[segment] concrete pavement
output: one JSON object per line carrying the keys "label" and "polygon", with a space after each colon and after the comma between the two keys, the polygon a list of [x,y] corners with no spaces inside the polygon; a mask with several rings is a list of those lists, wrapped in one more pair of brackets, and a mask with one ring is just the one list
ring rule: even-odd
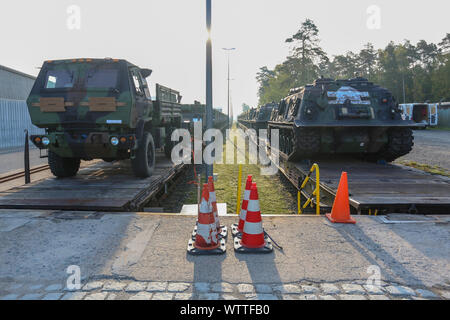
{"label": "concrete pavement", "polygon": [[[68,277],[67,268],[72,265],[80,267],[82,288],[76,294],[70,293],[66,298],[99,298],[127,299],[131,298],[168,299],[184,298],[205,299],[213,298],[236,299],[314,299],[329,298],[340,299],[365,298],[393,299],[402,298],[450,298],[450,237],[448,216],[414,218],[423,222],[386,224],[377,216],[356,216],[357,225],[332,225],[324,217],[306,216],[263,217],[265,230],[285,248],[266,255],[234,254],[231,237],[227,242],[227,254],[220,256],[194,257],[186,254],[187,241],[197,218],[190,216],[123,213],[115,214],[90,212],[24,211],[0,210],[0,297],[22,297],[28,294],[37,299],[41,299],[52,293],[48,298],[63,298]],[[379,266],[382,286],[371,291],[364,287],[370,277],[376,275]],[[238,218],[228,216],[220,220],[228,226]],[[94,289],[85,285],[98,282]],[[54,290],[45,290],[53,285]]]}

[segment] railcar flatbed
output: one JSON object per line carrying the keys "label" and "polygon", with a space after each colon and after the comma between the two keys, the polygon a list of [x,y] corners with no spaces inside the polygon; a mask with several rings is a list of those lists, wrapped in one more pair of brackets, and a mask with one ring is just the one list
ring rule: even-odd
{"label": "railcar flatbed", "polygon": [[[281,152],[279,162],[270,157],[272,161],[289,181],[298,189],[309,172],[313,163],[318,163],[320,173],[321,213],[330,212],[337,190],[342,172],[347,172],[348,176],[350,205],[353,212],[361,214],[374,213],[409,213],[432,214],[450,214],[450,178],[438,175],[434,175],[412,168],[394,163],[385,164],[361,161],[351,157],[340,156],[319,158],[297,162],[290,162]],[[312,174],[310,181],[302,191],[304,197],[309,198],[314,190],[315,184],[315,174]],[[240,124],[241,129],[247,129],[244,125]]]}
{"label": "railcar flatbed", "polygon": [[[380,164],[348,159],[320,159],[316,161],[291,163],[281,160],[279,166],[283,173],[295,186],[299,187],[311,168],[310,164],[314,162],[319,165],[320,172],[321,202],[322,210],[327,211],[331,208],[336,194],[342,172],[347,172],[348,176],[350,205],[355,213],[375,213],[376,209],[378,213],[422,213],[426,214],[441,213],[450,214],[450,179],[441,176],[429,174],[421,171],[397,164]],[[305,189],[304,196],[309,197],[312,191],[315,180],[314,173],[311,177],[311,186]]]}
{"label": "railcar flatbed", "polygon": [[0,209],[24,209],[55,210],[100,211],[110,211],[117,212],[142,210],[144,205],[153,197],[165,189],[166,185],[171,183],[185,168],[184,164],[174,165],[169,159],[165,158],[163,153],[157,153],[156,169],[150,178],[138,178],[133,175],[130,161],[119,161],[111,163],[98,162],[81,170],[77,176],[70,178],[56,178],[52,176],[32,183],[0,192]]}

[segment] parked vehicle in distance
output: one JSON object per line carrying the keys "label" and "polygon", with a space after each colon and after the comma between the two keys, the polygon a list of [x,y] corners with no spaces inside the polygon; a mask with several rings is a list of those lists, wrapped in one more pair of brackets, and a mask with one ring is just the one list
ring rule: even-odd
{"label": "parked vehicle in distance", "polygon": [[52,173],[58,177],[68,177],[76,175],[80,166],[80,160],[102,159],[108,161],[130,159],[135,176],[146,178],[152,175],[155,165],[155,148],[164,148],[166,155],[170,156],[173,145],[170,138],[172,130],[181,127],[181,112],[180,108],[181,96],[179,92],[160,85],[156,84],[156,99],[152,100],[146,79],[153,72],[149,69],[143,69],[125,60],[105,58],[107,59],[77,59],[46,61],[43,65],[27,100],[28,107],[32,123],[40,128],[45,128],[47,134],[31,136],[31,140],[39,149],[48,149],[48,160]]}
{"label": "parked vehicle in distance", "polygon": [[[181,105],[181,111],[182,115],[183,127],[187,129],[193,134],[193,125],[195,122],[202,121],[203,132],[206,130],[206,105],[201,103],[197,101],[194,101],[194,104],[185,104]],[[213,128],[220,130],[223,132],[228,128],[228,116],[224,114],[220,111],[213,108]]]}
{"label": "parked vehicle in distance", "polygon": [[413,121],[418,123],[426,125],[420,128],[425,129],[427,127],[438,126],[438,103],[429,104],[427,103],[412,103],[410,104],[400,104],[402,111],[402,119],[404,120]]}

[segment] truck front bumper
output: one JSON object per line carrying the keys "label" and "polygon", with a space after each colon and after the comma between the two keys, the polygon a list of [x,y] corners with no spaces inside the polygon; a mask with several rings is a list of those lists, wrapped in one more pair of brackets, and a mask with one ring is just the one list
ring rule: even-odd
{"label": "truck front bumper", "polygon": [[65,132],[59,133],[55,132],[44,135],[32,135],[30,139],[34,145],[40,149],[49,149],[62,157],[88,159],[102,159],[106,158],[115,159],[121,159],[131,151],[136,146],[136,136],[133,134],[119,134],[99,132],[83,133],[71,133]]}

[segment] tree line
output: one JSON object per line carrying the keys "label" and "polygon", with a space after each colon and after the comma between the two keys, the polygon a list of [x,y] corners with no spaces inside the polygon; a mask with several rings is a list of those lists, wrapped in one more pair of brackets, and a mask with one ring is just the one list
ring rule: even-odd
{"label": "tree line", "polygon": [[353,78],[357,76],[361,76],[390,90],[394,95],[399,103],[450,101],[450,33],[447,33],[440,43],[436,44],[421,40],[415,45],[408,40],[398,44],[391,41],[385,48],[376,50],[372,44],[368,42],[357,54],[350,51],[342,55],[337,55],[330,58],[320,46],[319,30],[312,20],[306,19],[301,25],[300,29],[285,42],[292,44],[291,52],[283,63],[278,65],[272,70],[265,66],[259,69],[256,79],[259,84],[258,96],[260,105],[279,100],[287,96],[290,89],[312,83],[316,79],[322,76],[337,79]]}

